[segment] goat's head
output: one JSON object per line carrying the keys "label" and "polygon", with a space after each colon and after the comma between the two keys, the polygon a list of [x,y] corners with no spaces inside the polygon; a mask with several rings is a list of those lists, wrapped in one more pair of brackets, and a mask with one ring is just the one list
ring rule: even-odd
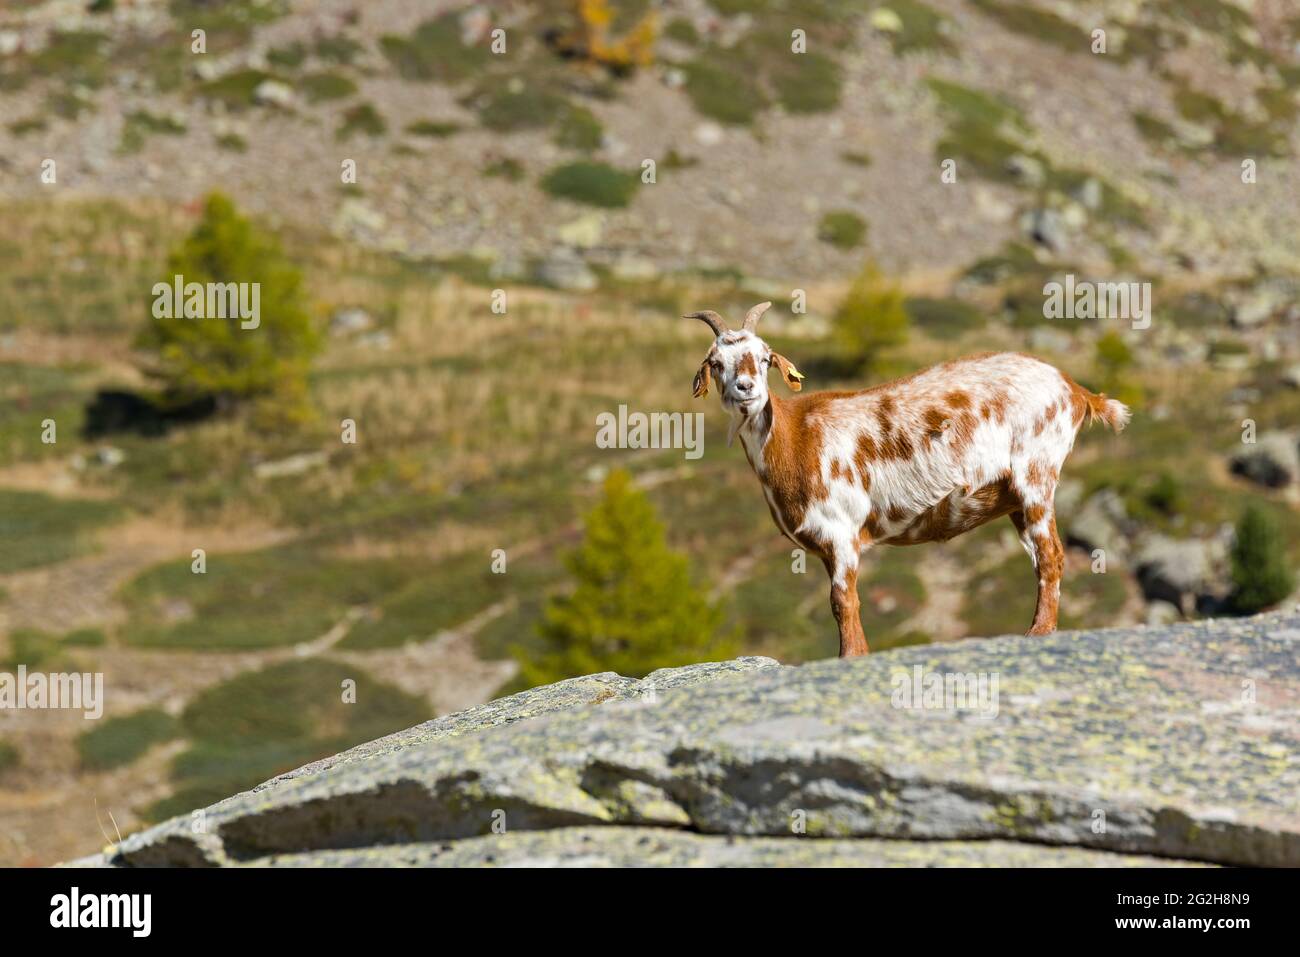
{"label": "goat's head", "polygon": [[754,331],[758,320],[772,304],[764,301],[750,309],[740,330],[730,330],[721,316],[711,311],[694,312],[684,317],[704,321],[715,334],[715,340],[694,378],[694,394],[696,398],[706,396],[711,382],[716,381],[722,403],[727,410],[746,417],[763,408],[768,403],[767,371],[775,365],[791,391],[800,391],[802,375],[789,360],[773,351]]}

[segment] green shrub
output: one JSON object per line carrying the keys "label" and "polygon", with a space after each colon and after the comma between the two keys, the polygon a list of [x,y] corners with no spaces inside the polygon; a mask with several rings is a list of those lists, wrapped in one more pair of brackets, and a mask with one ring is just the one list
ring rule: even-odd
{"label": "green shrub", "polygon": [[13,629],[8,636],[8,653],[0,662],[0,668],[7,670],[16,670],[20,665],[32,670],[51,667],[63,663],[63,657],[57,636],[37,629],[27,628]]}
{"label": "green shrub", "polygon": [[1179,139],[1176,130],[1168,123],[1149,113],[1138,111],[1133,114],[1133,121],[1138,132],[1147,142],[1164,149],[1171,149],[1179,146]]}
{"label": "green shrub", "polygon": [[74,630],[63,636],[62,645],[73,647],[101,647],[107,644],[107,637],[102,629],[87,627]]}
{"label": "green shrub", "polygon": [[295,41],[283,46],[271,48],[266,54],[267,62],[276,67],[291,70],[296,70],[304,63],[308,55],[307,46],[301,41]]}
{"label": "green shrub", "polygon": [[187,131],[185,124],[170,117],[153,115],[145,110],[128,112],[124,120],[120,149],[124,153],[138,152],[143,146],[146,139],[150,134],[173,135],[182,135]]}
{"label": "green shrub", "polygon": [[409,38],[391,35],[380,38],[380,49],[402,78],[413,80],[453,83],[473,77],[484,67],[490,54],[486,48],[478,46],[465,46],[462,41],[458,15],[451,13],[421,23]]}
{"label": "green shrub", "polygon": [[0,741],[0,774],[18,766],[20,763],[20,755],[16,747],[10,743],[5,741]]}
{"label": "green shrub", "polygon": [[685,91],[698,112],[721,122],[734,125],[748,125],[768,104],[768,99],[751,74],[726,65],[730,52],[721,50],[710,50],[685,67],[686,78]]}
{"label": "green shrub", "polygon": [[124,766],[133,762],[155,744],[172,740],[180,735],[180,727],[176,719],[160,709],[145,709],[126,716],[104,720],[78,738],[77,745],[82,768],[91,771],[101,771]]}
{"label": "green shrub", "polygon": [[1235,538],[1231,552],[1231,573],[1233,588],[1230,604],[1240,614],[1252,614],[1283,601],[1295,587],[1295,574],[1289,563],[1285,541],[1277,524],[1262,507],[1252,504],[1245,508],[1235,527]]}
{"label": "green shrub", "polygon": [[874,265],[870,263],[855,280],[834,314],[833,322],[836,338],[848,355],[869,369],[878,368],[886,352],[906,342],[909,322],[903,294],[897,286],[886,281]]}
{"label": "green shrub", "polygon": [[361,103],[347,110],[343,115],[343,120],[336,131],[336,139],[344,141],[359,133],[371,137],[377,137],[383,135],[387,128],[387,123],[371,103]]}
{"label": "green shrub", "polygon": [[318,72],[305,75],[301,78],[300,87],[308,100],[312,102],[320,102],[346,98],[355,95],[358,89],[356,84],[349,78],[336,73]]}
{"label": "green shrub", "polygon": [[254,102],[254,94],[257,88],[263,81],[277,78],[266,72],[254,69],[243,69],[214,79],[199,86],[199,94],[204,98],[221,102],[228,109],[237,111],[251,106]]}
{"label": "green shrub", "polygon": [[858,247],[863,243],[867,230],[867,223],[856,214],[850,211],[834,211],[825,214],[820,221],[817,233],[819,239],[842,250],[846,250]]}
{"label": "green shrub", "polygon": [[503,157],[492,161],[483,170],[485,176],[505,179],[512,182],[519,182],[525,177],[525,170],[522,164],[516,159],[509,157]]}
{"label": "green shrub", "polygon": [[1144,494],[1144,504],[1159,513],[1167,517],[1172,517],[1185,511],[1188,504],[1187,495],[1180,482],[1169,472],[1161,472]]}
{"label": "green shrub", "polygon": [[554,140],[559,146],[584,152],[591,152],[600,148],[603,138],[603,127],[595,115],[585,108],[576,106],[568,108],[559,121],[555,131]]}
{"label": "green shrub", "polygon": [[672,20],[668,23],[664,31],[664,36],[669,39],[685,46],[697,46],[700,41],[700,35],[691,21],[680,17]]}
{"label": "green shrub", "polygon": [[885,6],[897,15],[903,29],[888,34],[894,53],[901,56],[912,52],[930,50],[942,53],[954,53],[956,48],[947,35],[948,19],[919,0],[887,0]]}
{"label": "green shrub", "polygon": [[259,283],[260,318],[256,328],[241,328],[241,318],[196,318],[173,314],[172,318],[153,316],[136,344],[154,354],[156,362],[149,372],[163,382],[170,395],[188,398],[212,396],[221,404],[254,397],[277,397],[294,401],[305,387],[305,374],[311,357],[319,346],[319,337],[308,316],[300,273],[284,256],[277,241],[240,215],[227,197],[214,193],[207,198],[201,220],[190,235],[171,253],[161,283],[170,288],[177,274],[187,283]]}
{"label": "green shrub", "polygon": [[44,47],[32,55],[28,68],[31,75],[57,78],[68,87],[85,86],[93,89],[102,86],[109,77],[111,60],[107,53],[109,39],[106,34],[95,31],[56,31],[50,34]]}
{"label": "green shrub", "polygon": [[636,174],[618,170],[604,163],[583,161],[563,165],[552,169],[542,180],[541,186],[553,196],[600,207],[613,208],[626,206],[631,202],[639,183],[639,178]]}
{"label": "green shrub", "polygon": [[30,133],[45,131],[48,127],[48,122],[44,117],[35,116],[10,122],[7,127],[13,136],[24,136]]}
{"label": "green shrub", "polygon": [[1031,129],[1019,109],[1001,97],[936,78],[930,78],[927,82],[947,123],[946,131],[936,144],[935,155],[938,160],[955,159],[981,177],[999,182],[1016,183],[1015,175],[1008,169],[1008,161],[1013,155],[1022,154],[1038,160],[1047,169],[1050,165],[1046,158],[1021,144]]}
{"label": "green shrub", "polygon": [[977,307],[953,297],[941,299],[918,297],[906,299],[905,306],[910,321],[929,334],[938,337],[954,337],[982,328],[985,324],[985,316]]}
{"label": "green shrub", "polygon": [[567,101],[561,96],[536,86],[524,86],[516,90],[506,85],[502,85],[473,98],[481,124],[491,131],[504,133],[546,128],[559,119],[567,105]]}
{"label": "green shrub", "polygon": [[1089,34],[1056,14],[1026,4],[998,2],[998,0],[972,0],[974,6],[994,19],[1006,29],[1058,47],[1068,52],[1089,53],[1091,49]]}
{"label": "green shrub", "polygon": [[463,128],[457,123],[424,120],[411,123],[404,129],[409,135],[432,138],[446,138],[459,132]]}
{"label": "green shrub", "polygon": [[789,54],[786,50],[779,57],[769,57],[766,61],[771,83],[777,99],[787,112],[795,114],[819,113],[834,110],[840,102],[843,79],[841,68],[835,60],[818,53]]}
{"label": "green shrub", "polygon": [[313,51],[316,57],[323,62],[339,65],[350,65],[364,50],[364,45],[344,35],[338,35],[321,37],[317,40]]}
{"label": "green shrub", "polygon": [[628,473],[617,470],[606,479],[602,500],[586,517],[584,542],[565,561],[574,581],[574,591],[549,601],[538,630],[547,650],[541,655],[519,653],[523,677],[532,684],[543,684],[573,676],[609,670],[637,678],[657,669],[731,657],[735,652],[733,639],[719,635],[722,614],[691,582],[688,559],[668,548],[664,530],[646,496],[634,487]]}

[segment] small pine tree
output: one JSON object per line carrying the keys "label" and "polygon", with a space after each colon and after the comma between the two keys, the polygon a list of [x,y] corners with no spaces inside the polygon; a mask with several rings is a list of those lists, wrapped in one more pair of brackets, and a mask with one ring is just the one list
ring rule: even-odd
{"label": "small pine tree", "polygon": [[656,669],[733,657],[737,651],[733,638],[720,635],[721,611],[692,585],[687,557],[674,552],[666,543],[664,530],[648,498],[634,487],[627,472],[615,471],[606,479],[602,501],[586,517],[584,542],[565,561],[576,583],[572,592],[549,601],[538,630],[548,649],[540,658],[517,649],[523,679],[530,685],[544,684],[570,677],[611,670],[630,677],[640,677]]}
{"label": "small pine tree", "polygon": [[1235,539],[1231,553],[1232,580],[1234,587],[1231,602],[1235,610],[1243,614],[1252,614],[1286,599],[1295,585],[1294,574],[1288,563],[1285,543],[1276,525],[1261,506],[1250,504],[1243,512],[1235,528]]}
{"label": "small pine tree", "polygon": [[162,283],[172,286],[174,276],[181,275],[184,283],[259,283],[259,322],[255,328],[241,328],[240,318],[219,319],[186,317],[181,308],[174,308],[172,317],[159,317],[151,310],[150,322],[136,342],[139,347],[154,353],[158,359],[150,373],[162,382],[169,397],[182,400],[212,397],[225,406],[237,400],[274,398],[295,405],[305,402],[305,378],[310,359],[319,347],[319,335],[310,320],[304,298],[301,273],[285,257],[277,241],[239,214],[229,199],[215,192],[206,199],[201,219],[191,234],[170,254]]}
{"label": "small pine tree", "polygon": [[908,334],[909,320],[902,291],[895,285],[885,280],[876,266],[870,262],[854,281],[844,299],[838,306],[833,319],[836,336],[847,353],[868,369],[879,369],[886,350],[905,344]]}

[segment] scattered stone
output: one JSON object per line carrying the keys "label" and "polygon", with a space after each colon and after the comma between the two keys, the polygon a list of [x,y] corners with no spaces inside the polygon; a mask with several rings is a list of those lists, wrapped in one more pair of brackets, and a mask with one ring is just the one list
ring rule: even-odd
{"label": "scattered stone", "polygon": [[714,146],[720,144],[724,137],[724,132],[718,124],[710,122],[698,124],[694,131],[694,135],[697,142],[705,146]]}
{"label": "scattered stone", "polygon": [[1038,325],[1030,329],[1029,340],[1031,348],[1036,350],[1060,353],[1067,353],[1075,348],[1074,336],[1059,327],[1047,325]]}
{"label": "scattered stone", "polygon": [[111,446],[102,446],[97,448],[93,454],[93,461],[98,465],[105,468],[113,468],[123,463],[126,459],[126,454],[122,449]]}
{"label": "scattered stone", "polygon": [[332,335],[341,336],[369,330],[375,325],[375,319],[365,310],[358,307],[352,307],[337,311],[331,318],[329,328]]}
{"label": "scattered stone", "polygon": [[525,258],[515,252],[506,252],[494,258],[488,269],[489,278],[495,281],[517,281],[526,279],[529,274],[528,264]]}
{"label": "scattered stone", "polygon": [[584,292],[594,290],[598,285],[598,279],[583,259],[571,250],[562,247],[554,250],[537,264],[536,271],[537,282],[562,290]]}
{"label": "scattered stone", "polygon": [[1136,551],[1134,561],[1138,581],[1147,599],[1166,601],[1178,608],[1185,615],[1191,615],[1199,605],[1221,599],[1227,590],[1223,567],[1227,552],[1221,540],[1176,540],[1161,534],[1154,534],[1146,537]]}
{"label": "scattered stone", "polygon": [[894,34],[901,33],[904,27],[901,17],[894,11],[886,7],[879,7],[871,12],[869,19],[871,27],[877,31]]}
{"label": "scattered stone", "polygon": [[1125,530],[1129,524],[1125,506],[1121,497],[1112,489],[1106,488],[1091,495],[1079,509],[1070,516],[1066,539],[1067,543],[1084,549],[1090,553],[1100,548],[1106,554],[1108,566],[1112,561],[1123,565],[1130,555],[1130,544]]}
{"label": "scattered stone", "polygon": [[1027,213],[1022,217],[1021,226],[1026,236],[1035,243],[1054,252],[1063,251],[1065,244],[1064,227],[1060,213],[1053,209],[1040,208]]}
{"label": "scattered stone", "polygon": [[1010,221],[1014,215],[1015,209],[1011,203],[1002,199],[990,189],[981,184],[976,186],[974,192],[975,205],[977,214],[986,221],[994,223],[1005,223]]}
{"label": "scattered stone", "polygon": [[555,234],[559,240],[569,246],[580,249],[587,249],[598,245],[602,239],[605,221],[605,216],[598,212],[588,212],[558,227]]}
{"label": "scattered stone", "polygon": [[660,272],[653,260],[646,258],[629,254],[619,257],[612,266],[611,273],[615,279],[624,282],[651,282],[659,277]]}
{"label": "scattered stone", "polygon": [[1172,624],[1182,619],[1182,614],[1178,607],[1166,601],[1156,600],[1147,604],[1145,622],[1148,627],[1158,627]]}
{"label": "scattered stone", "polygon": [[1284,370],[1281,376],[1281,380],[1284,385],[1294,389],[1300,389],[1300,364],[1296,364],[1291,366]]}
{"label": "scattered stone", "polygon": [[1270,431],[1258,435],[1255,443],[1246,446],[1231,458],[1230,471],[1258,485],[1274,489],[1286,488],[1300,480],[1300,450],[1295,432]]}
{"label": "scattered stone", "polygon": [[1043,184],[1045,177],[1045,172],[1043,164],[1035,158],[1022,154],[1014,154],[1006,160],[1006,169],[1016,180],[1026,186],[1037,187]]}
{"label": "scattered stone", "polygon": [[285,109],[291,108],[295,102],[296,98],[293,88],[283,82],[271,79],[267,79],[258,84],[253,93],[254,101],[260,105],[267,105]]}
{"label": "scattered stone", "polygon": [[254,475],[260,479],[279,478],[298,475],[327,464],[328,456],[324,451],[311,451],[297,454],[274,461],[259,463],[254,467]]}
{"label": "scattered stone", "polygon": [[1103,190],[1100,181],[1094,177],[1087,177],[1073,193],[1074,198],[1086,209],[1094,212],[1100,209],[1103,199]]}

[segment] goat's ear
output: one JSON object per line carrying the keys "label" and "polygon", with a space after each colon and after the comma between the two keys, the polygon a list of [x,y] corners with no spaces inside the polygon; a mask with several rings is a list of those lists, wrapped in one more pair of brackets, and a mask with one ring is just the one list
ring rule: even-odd
{"label": "goat's ear", "polygon": [[699,368],[694,378],[693,387],[693,396],[697,399],[708,395],[711,380],[710,365],[710,361],[707,357]]}
{"label": "goat's ear", "polygon": [[798,392],[802,387],[801,381],[804,377],[790,361],[774,351],[771,355],[772,360],[778,367],[784,381],[791,391]]}

